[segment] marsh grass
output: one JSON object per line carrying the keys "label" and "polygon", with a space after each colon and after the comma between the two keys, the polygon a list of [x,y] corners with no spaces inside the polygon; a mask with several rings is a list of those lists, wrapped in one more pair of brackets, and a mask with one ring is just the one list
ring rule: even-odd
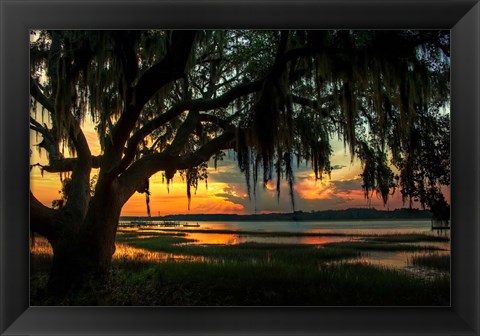
{"label": "marsh grass", "polygon": [[132,246],[150,251],[158,251],[166,253],[196,256],[202,256],[209,259],[210,261],[229,260],[238,262],[243,261],[266,264],[274,260],[278,262],[291,263],[297,263],[314,262],[319,259],[324,260],[350,258],[359,257],[361,253],[348,249],[343,249],[331,248],[327,249],[321,248],[317,248],[311,245],[291,244],[257,243],[245,243],[234,245],[182,245],[178,243],[188,242],[188,239],[175,237],[175,240],[163,235],[159,235],[153,237],[129,241],[128,243]]}
{"label": "marsh grass", "polygon": [[399,243],[406,243],[427,242],[449,242],[451,238],[444,236],[436,236],[425,234],[390,234],[387,235],[372,236],[371,240],[376,241],[382,242]]}
{"label": "marsh grass", "polygon": [[409,259],[409,263],[415,266],[426,267],[439,270],[445,272],[450,272],[450,255],[432,254],[428,254],[416,255]]}
{"label": "marsh grass", "polygon": [[143,231],[127,231],[119,233],[111,269],[107,281],[100,283],[89,282],[84,288],[71,293],[60,299],[50,297],[45,290],[51,261],[51,252],[46,241],[38,239],[32,251],[31,276],[31,305],[149,306],[153,305],[166,306],[277,306],[292,305],[311,306],[428,305],[449,305],[450,278],[442,274],[430,279],[424,279],[399,271],[366,264],[341,262],[341,260],[359,257],[361,253],[357,245],[329,244],[322,248],[312,245],[247,243],[235,245],[184,245],[188,239],[184,236]]}
{"label": "marsh grass", "polygon": [[330,248],[348,249],[350,250],[363,251],[367,250],[374,251],[389,251],[393,252],[402,251],[433,251],[442,250],[441,248],[434,246],[413,245],[402,243],[393,243],[382,241],[366,240],[368,241],[356,242],[335,242],[324,244],[325,247]]}

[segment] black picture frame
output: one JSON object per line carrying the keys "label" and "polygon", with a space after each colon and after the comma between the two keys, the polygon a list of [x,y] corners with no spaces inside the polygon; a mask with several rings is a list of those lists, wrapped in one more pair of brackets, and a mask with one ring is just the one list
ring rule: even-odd
{"label": "black picture frame", "polygon": [[[478,1],[428,0],[412,1],[384,0],[290,1],[258,0],[154,1],[115,0],[92,1],[0,0],[0,95],[0,331],[2,335],[141,335],[230,335],[354,335],[479,335],[480,269],[479,247],[480,105],[480,5]],[[422,308],[288,307],[265,308],[261,307],[227,308],[197,307],[29,307],[29,211],[28,48],[29,30],[37,28],[62,29],[119,29],[172,28],[192,29],[245,28],[265,29],[272,28],[431,29],[452,29],[452,67],[452,149],[452,302],[451,307]]]}

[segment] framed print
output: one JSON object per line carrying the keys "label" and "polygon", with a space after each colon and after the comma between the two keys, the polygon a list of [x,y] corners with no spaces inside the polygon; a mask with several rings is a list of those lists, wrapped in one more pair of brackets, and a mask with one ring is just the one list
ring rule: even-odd
{"label": "framed print", "polygon": [[178,2],[146,1],[38,2],[1,1],[1,247],[1,335],[40,334],[394,334],[477,335],[479,331],[479,222],[480,4],[476,1],[365,2],[341,1]]}

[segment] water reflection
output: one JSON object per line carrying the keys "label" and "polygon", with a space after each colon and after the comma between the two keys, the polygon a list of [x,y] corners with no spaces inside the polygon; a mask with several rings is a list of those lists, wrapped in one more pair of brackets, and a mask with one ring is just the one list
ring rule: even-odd
{"label": "water reflection", "polygon": [[385,267],[399,268],[403,268],[408,266],[408,261],[416,252],[394,252],[374,251],[370,251],[362,253],[362,257],[352,261],[364,263],[372,264]]}
{"label": "water reflection", "polygon": [[212,245],[234,245],[240,243],[239,239],[240,235],[238,234],[228,234],[206,233],[187,233],[186,238],[194,241],[183,244],[207,245],[211,244]]}
{"label": "water reflection", "polygon": [[233,245],[245,243],[263,243],[286,244],[308,244],[317,245],[338,242],[358,241],[358,238],[349,236],[289,236],[285,237],[281,236],[274,236],[254,235],[238,233],[239,234],[227,234],[205,233],[199,233],[187,233],[186,238],[194,240],[184,244],[203,245],[213,244],[224,245]]}
{"label": "water reflection", "polygon": [[426,267],[413,265],[412,260],[414,257],[423,256],[449,256],[451,252],[447,249],[443,249],[445,250],[432,252],[432,251],[425,252],[413,251],[399,251],[395,252],[379,251],[374,251],[362,252],[361,257],[357,258],[345,259],[339,262],[356,263],[361,263],[374,265],[387,268],[400,269],[408,271],[417,275],[425,276],[429,277],[441,273],[439,270]]}

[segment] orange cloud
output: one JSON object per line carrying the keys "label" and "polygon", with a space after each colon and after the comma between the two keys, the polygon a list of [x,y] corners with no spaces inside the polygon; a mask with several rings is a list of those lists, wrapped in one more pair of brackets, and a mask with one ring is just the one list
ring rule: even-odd
{"label": "orange cloud", "polygon": [[276,191],[277,187],[276,188],[276,184],[272,183],[271,181],[267,181],[264,185],[265,189],[269,190],[270,191]]}
{"label": "orange cloud", "polygon": [[[155,216],[160,214],[161,216],[173,214],[190,213],[226,213],[230,214],[243,213],[245,207],[240,204],[236,204],[226,197],[217,195],[232,195],[238,198],[249,197],[239,191],[240,195],[226,183],[214,182],[208,184],[208,189],[206,189],[205,184],[200,184],[196,192],[192,191],[190,206],[188,210],[188,200],[186,190],[186,185],[179,177],[175,177],[169,186],[161,182],[161,177],[156,176],[162,174],[157,174],[152,177],[150,187],[151,194],[150,201],[151,214]],[[147,213],[146,207],[145,194],[135,193],[125,205],[122,210],[122,216],[145,216]]]}

